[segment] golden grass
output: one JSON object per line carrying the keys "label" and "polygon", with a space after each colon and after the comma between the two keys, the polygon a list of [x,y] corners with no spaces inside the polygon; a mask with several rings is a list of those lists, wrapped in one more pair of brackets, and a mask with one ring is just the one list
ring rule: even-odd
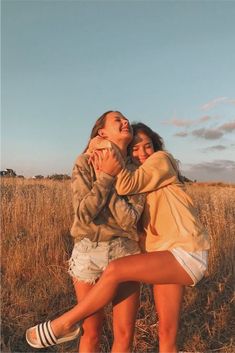
{"label": "golden grass", "polygon": [[[73,216],[69,181],[60,182],[45,180],[2,179],[1,215],[2,237],[2,345],[1,352],[30,352],[35,351],[26,344],[24,337],[25,330],[31,325],[55,316],[71,307],[75,302],[75,297],[70,279],[67,273],[67,261],[70,255],[73,244],[69,232]],[[188,190],[195,202],[201,220],[208,230],[211,238],[211,246],[208,275],[194,288],[187,288],[183,308],[179,338],[179,346],[181,351],[194,352],[216,352],[231,353],[235,351],[235,346],[233,340],[234,326],[232,326],[233,282],[234,269],[233,264],[234,253],[235,213],[235,189],[228,186],[198,186],[188,185]],[[151,290],[150,286],[143,285],[141,289],[141,303],[136,324],[136,330],[134,352],[156,352],[157,342],[156,332],[157,328],[157,320],[155,316]],[[102,352],[110,351],[112,339],[111,312],[108,306],[106,323],[103,330],[102,345]],[[64,345],[47,349],[40,352],[77,352],[76,342],[72,342]]]}

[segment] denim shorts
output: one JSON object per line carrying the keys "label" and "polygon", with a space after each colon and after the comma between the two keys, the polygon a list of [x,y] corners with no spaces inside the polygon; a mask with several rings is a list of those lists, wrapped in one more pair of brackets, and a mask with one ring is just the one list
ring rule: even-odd
{"label": "denim shorts", "polygon": [[75,243],[69,263],[69,269],[68,271],[71,276],[76,279],[84,282],[94,284],[97,279],[101,276],[104,270],[108,266],[109,262],[118,258],[130,255],[138,254],[141,252],[137,241],[125,238],[118,237],[108,241],[93,242],[86,238],[82,239],[82,240]]}
{"label": "denim shorts", "polygon": [[194,252],[188,252],[184,250],[181,248],[174,248],[170,250],[169,250],[175,257],[176,259],[181,265],[191,278],[193,282],[192,286],[195,286],[203,277],[207,269],[208,261],[208,252],[207,250],[203,250]]}

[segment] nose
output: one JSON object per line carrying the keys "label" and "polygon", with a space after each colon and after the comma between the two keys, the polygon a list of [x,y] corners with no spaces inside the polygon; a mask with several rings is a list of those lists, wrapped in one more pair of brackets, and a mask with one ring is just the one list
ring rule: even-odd
{"label": "nose", "polygon": [[129,121],[125,119],[124,120],[123,118],[122,123],[124,127],[129,126]]}
{"label": "nose", "polygon": [[145,157],[147,155],[146,151],[144,147],[143,146],[140,150],[140,156]]}

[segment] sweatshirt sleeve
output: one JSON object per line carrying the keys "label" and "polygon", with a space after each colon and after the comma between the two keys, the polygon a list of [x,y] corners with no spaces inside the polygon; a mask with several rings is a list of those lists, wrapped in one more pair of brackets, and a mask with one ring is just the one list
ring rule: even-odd
{"label": "sweatshirt sleeve", "polygon": [[146,195],[144,194],[135,195],[129,196],[119,196],[114,188],[109,203],[109,209],[117,223],[123,230],[127,231],[133,227],[137,227],[137,223],[139,220],[143,211],[145,202]]}
{"label": "sweatshirt sleeve", "polygon": [[116,183],[115,187],[119,195],[127,195],[140,193],[149,192],[156,190],[172,183],[177,179],[177,173],[173,166],[170,158],[166,152],[160,151],[150,156],[139,168],[134,171],[130,171],[126,169],[122,169],[118,175],[116,179]]}
{"label": "sweatshirt sleeve", "polygon": [[105,173],[100,173],[96,180],[91,176],[95,174],[94,173],[91,166],[83,154],[77,160],[74,166],[72,174],[72,193],[74,210],[79,220],[84,224],[88,224],[94,220],[100,212],[105,206],[114,182],[114,177],[111,176]]}

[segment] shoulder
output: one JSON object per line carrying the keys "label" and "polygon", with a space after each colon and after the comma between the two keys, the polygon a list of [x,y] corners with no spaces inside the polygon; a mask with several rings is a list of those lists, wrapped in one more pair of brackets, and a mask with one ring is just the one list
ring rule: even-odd
{"label": "shoulder", "polygon": [[172,158],[173,158],[168,152],[164,151],[156,151],[158,152],[154,152],[145,162],[145,163],[150,164],[155,164],[157,162],[163,161],[167,161]]}
{"label": "shoulder", "polygon": [[73,168],[73,174],[80,173],[80,172],[85,173],[93,174],[92,173],[92,166],[89,162],[89,155],[85,153],[84,153],[80,155],[76,158]]}
{"label": "shoulder", "polygon": [[145,161],[144,165],[143,163],[144,168],[154,168],[172,171],[178,171],[178,166],[177,162],[174,158],[169,152],[163,151],[158,151],[154,153]]}
{"label": "shoulder", "polygon": [[85,153],[81,154],[80,154],[76,159],[74,164],[78,166],[85,166],[89,164],[88,162],[89,160],[89,155]]}
{"label": "shoulder", "polygon": [[79,181],[80,184],[81,180],[81,179],[90,183],[96,179],[94,170],[92,166],[89,162],[89,155],[88,155],[84,153],[84,154],[79,155],[75,161],[72,172],[72,186],[75,182]]}
{"label": "shoulder", "polygon": [[151,157],[153,156],[155,158],[160,158],[158,159],[165,158],[169,158],[171,156],[169,152],[165,151],[158,151],[154,153],[153,154]]}

